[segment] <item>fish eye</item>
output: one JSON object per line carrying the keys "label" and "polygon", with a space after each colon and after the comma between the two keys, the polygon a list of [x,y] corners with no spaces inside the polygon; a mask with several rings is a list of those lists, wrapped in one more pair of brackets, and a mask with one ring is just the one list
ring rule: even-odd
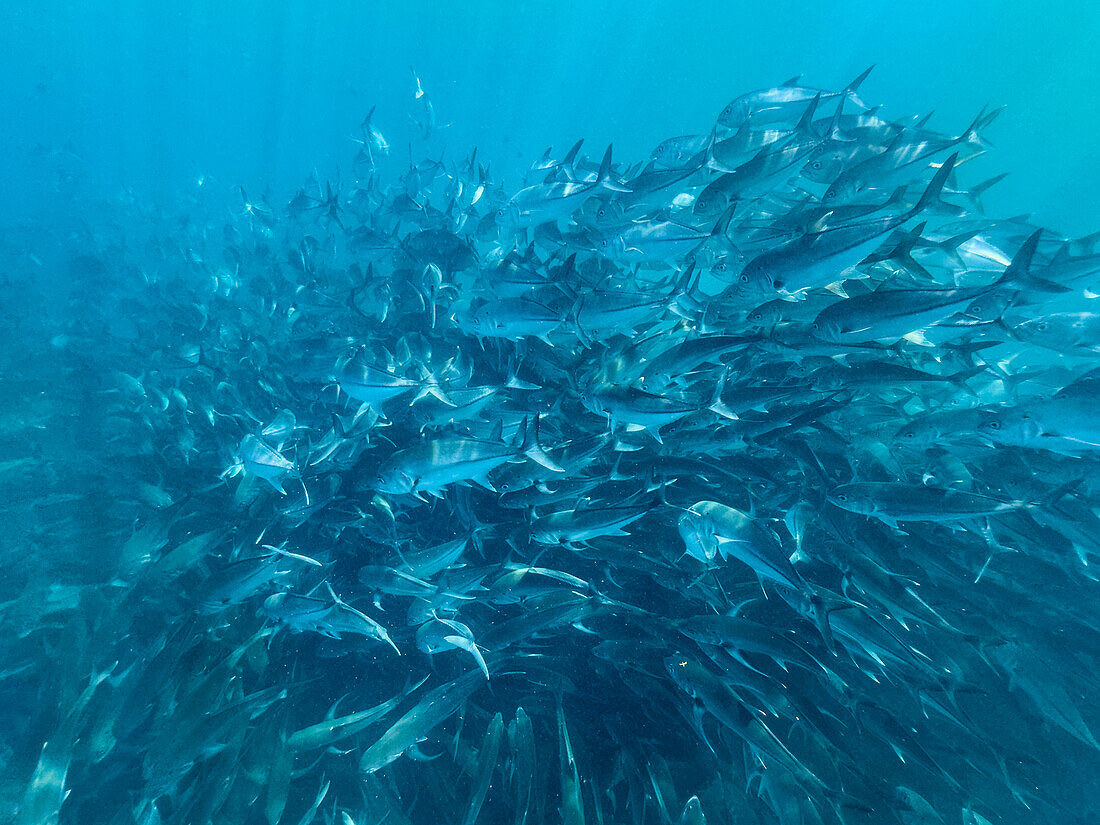
{"label": "fish eye", "polygon": [[740,277],[740,281],[743,283],[747,283],[749,279],[747,274],[743,273]]}
{"label": "fish eye", "polygon": [[836,495],[836,499],[841,502],[847,502],[848,498],[847,494],[840,493]]}
{"label": "fish eye", "polygon": [[836,189],[830,188],[825,192],[824,199],[827,200],[835,199],[837,195]]}
{"label": "fish eye", "polygon": [[1000,421],[998,419],[994,419],[988,422],[988,427],[993,430],[999,430],[1002,426]]}
{"label": "fish eye", "polygon": [[812,169],[819,170],[822,166],[821,160],[815,160],[810,164]]}
{"label": "fish eye", "polygon": [[1036,323],[1035,328],[1037,332],[1044,333],[1048,330],[1048,322],[1043,321]]}

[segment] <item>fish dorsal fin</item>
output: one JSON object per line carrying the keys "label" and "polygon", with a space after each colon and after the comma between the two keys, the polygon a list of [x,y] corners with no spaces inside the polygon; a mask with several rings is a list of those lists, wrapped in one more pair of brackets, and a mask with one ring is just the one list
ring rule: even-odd
{"label": "fish dorsal fin", "polygon": [[797,75],[788,79],[781,84],[781,87],[789,88],[798,86],[801,80],[801,75]]}
{"label": "fish dorsal fin", "polygon": [[804,132],[810,129],[813,119],[821,99],[821,94],[819,91],[808,105],[797,125],[795,131],[798,132]]}
{"label": "fish dorsal fin", "polygon": [[497,419],[494,423],[490,436],[490,441],[499,442],[503,440],[503,422],[501,419]]}
{"label": "fish dorsal fin", "polygon": [[561,165],[572,169],[580,149],[584,141],[583,137],[574,144],[561,161]]}
{"label": "fish dorsal fin", "polygon": [[841,95],[836,110],[823,137],[835,139],[839,139],[840,135],[840,124],[843,112],[844,105],[847,99],[844,95]]}

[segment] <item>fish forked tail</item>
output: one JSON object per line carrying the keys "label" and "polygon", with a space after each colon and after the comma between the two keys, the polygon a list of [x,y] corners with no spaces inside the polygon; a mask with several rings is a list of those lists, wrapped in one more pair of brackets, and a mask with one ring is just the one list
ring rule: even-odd
{"label": "fish forked tail", "polygon": [[564,472],[564,468],[557,464],[545,451],[539,442],[539,435],[540,415],[536,413],[533,424],[528,426],[525,418],[522,441],[519,450],[524,455],[553,472]]}
{"label": "fish forked tail", "polygon": [[869,108],[860,99],[857,95],[859,87],[870,74],[876,65],[872,64],[846,86],[841,93],[842,100],[851,100],[854,104],[862,109]]}

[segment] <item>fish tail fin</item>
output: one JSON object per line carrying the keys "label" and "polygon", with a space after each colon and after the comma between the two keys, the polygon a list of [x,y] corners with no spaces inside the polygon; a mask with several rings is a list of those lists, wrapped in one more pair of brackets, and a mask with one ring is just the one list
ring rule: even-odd
{"label": "fish tail fin", "polygon": [[984,147],[979,134],[979,130],[984,124],[986,116],[986,109],[984,106],[967,128],[954,142],[961,144],[973,145],[984,149]]}
{"label": "fish tail fin", "polygon": [[563,468],[555,462],[545,451],[539,443],[539,436],[540,416],[536,413],[533,424],[529,428],[525,428],[520,450],[524,455],[546,468],[554,472],[564,472]]}
{"label": "fish tail fin", "polygon": [[842,99],[850,99],[858,106],[862,108],[867,108],[857,96],[858,89],[870,74],[876,65],[872,64],[846,86],[842,93]]}
{"label": "fish tail fin", "polygon": [[707,409],[724,418],[734,420],[738,417],[734,411],[725,404],[721,397],[725,389],[728,374],[728,370],[724,370],[720,376],[716,384],[715,389],[712,395]]}
{"label": "fish tail fin", "polygon": [[[1006,106],[1000,106],[987,114],[977,128],[977,130],[982,130],[988,127],[1004,110]],[[985,148],[991,145],[983,136],[975,141],[982,147]]]}
{"label": "fish tail fin", "polygon": [[968,194],[970,198],[979,212],[984,214],[985,210],[980,197],[991,187],[1005,178],[1008,173],[1002,173],[974,186],[970,188]]}

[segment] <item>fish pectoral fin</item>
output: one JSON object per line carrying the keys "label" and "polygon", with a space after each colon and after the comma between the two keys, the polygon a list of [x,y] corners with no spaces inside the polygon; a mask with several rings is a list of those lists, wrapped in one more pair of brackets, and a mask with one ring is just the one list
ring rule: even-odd
{"label": "fish pectoral fin", "polygon": [[498,491],[492,484],[486,476],[472,478],[471,481],[491,492],[498,493]]}

